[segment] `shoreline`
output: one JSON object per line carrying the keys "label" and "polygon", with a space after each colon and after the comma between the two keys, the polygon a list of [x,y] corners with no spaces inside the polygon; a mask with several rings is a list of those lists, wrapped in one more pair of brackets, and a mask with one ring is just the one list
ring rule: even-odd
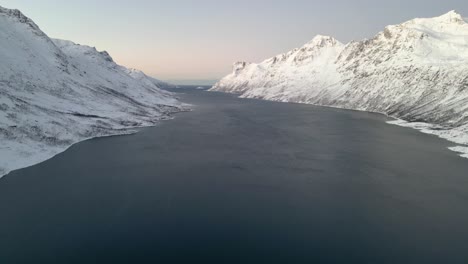
{"label": "shoreline", "polygon": [[[387,124],[414,129],[422,133],[436,136],[437,137],[455,145],[453,146],[446,147],[451,151],[455,152],[457,156],[468,159],[468,131],[462,131],[455,128],[449,129],[443,127],[439,125],[422,122],[411,122],[382,112],[365,110],[355,109],[337,106],[316,104],[301,102],[293,102],[277,100],[273,100],[258,98],[242,97],[242,94],[211,90],[211,89],[206,92],[215,92],[231,94],[235,95],[242,99],[251,99],[285,103],[303,104],[336,109],[351,111],[364,112],[378,114],[382,115],[388,118],[394,119],[395,120],[386,121]],[[450,135],[453,133],[459,136]]]}
{"label": "shoreline", "polygon": [[[393,120],[384,121],[390,125],[396,125],[402,127],[414,129],[422,133],[432,135],[454,144],[455,145],[446,147],[451,151],[455,152],[459,157],[468,158],[468,145],[461,142],[464,137],[467,142],[468,140],[468,133],[466,132],[455,129],[447,129],[437,125],[423,122],[411,122],[381,112],[346,108],[344,107],[306,103],[302,102],[292,102],[254,98],[242,97],[238,94],[225,92],[207,90],[207,92],[214,92],[237,95],[238,98],[245,99],[261,100],[274,102],[298,104],[302,104],[351,111],[364,112],[382,115]],[[138,133],[141,129],[154,127],[158,126],[161,122],[170,121],[176,118],[177,114],[193,111],[195,106],[193,105],[184,103],[184,107],[190,107],[174,113],[169,118],[157,120],[155,124],[151,124],[139,126],[124,128],[114,130],[109,134],[97,135],[92,137],[80,139],[67,146],[61,148],[51,149],[50,155],[44,155],[43,157],[39,157],[41,155],[30,155],[38,157],[36,159],[31,159],[31,162],[23,162],[26,164],[0,173],[0,180],[15,171],[31,167],[47,161],[68,150],[75,145],[79,143],[94,139],[101,138],[132,135]],[[450,136],[450,132],[454,132],[460,137]]]}
{"label": "shoreline", "polygon": [[[153,124],[124,128],[112,130],[109,131],[113,131],[108,134],[98,135],[86,138],[80,139],[67,146],[62,147],[64,148],[57,147],[56,149],[50,148],[51,152],[47,154],[51,155],[43,155],[42,157],[38,157],[42,155],[36,155],[41,152],[36,152],[36,154],[32,154],[31,157],[37,156],[37,159],[31,158],[31,162],[23,162],[28,165],[22,165],[16,168],[11,169],[3,171],[0,171],[0,181],[5,177],[14,172],[22,169],[29,168],[47,161],[65,152],[75,145],[83,142],[95,139],[102,138],[133,135],[133,134],[140,133],[141,129],[154,127],[158,126],[162,122],[167,121],[171,121],[176,118],[177,113],[178,114],[192,111],[192,108],[181,108],[180,111],[172,113],[168,118],[162,118],[158,120]],[[183,103],[182,107],[193,107],[192,105]]]}

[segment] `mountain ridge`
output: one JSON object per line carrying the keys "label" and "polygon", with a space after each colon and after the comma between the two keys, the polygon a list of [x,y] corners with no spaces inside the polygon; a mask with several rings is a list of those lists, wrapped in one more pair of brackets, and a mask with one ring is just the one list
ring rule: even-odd
{"label": "mountain ridge", "polygon": [[372,38],[343,44],[331,41],[335,45],[322,45],[321,35],[302,47],[276,56],[259,63],[245,63],[237,64],[232,73],[220,80],[211,90],[238,94],[242,97],[287,102],[305,103],[381,113],[407,121],[422,121],[439,127],[427,132],[432,133],[461,144],[468,144],[468,86],[468,67],[464,64],[468,59],[468,25],[457,12],[451,11],[443,15],[433,18],[416,18],[400,24],[387,26]]}
{"label": "mountain ridge", "polygon": [[138,78],[130,74],[130,70],[116,63],[106,51],[98,51],[93,47],[76,44],[70,41],[51,39],[30,19],[19,11],[0,7],[0,139],[1,143],[0,148],[0,177],[12,170],[29,166],[45,160],[63,151],[72,145],[83,140],[95,137],[132,133],[132,128],[155,125],[161,120],[169,119],[173,113],[185,110],[186,106],[177,101],[173,94],[160,89],[158,81],[141,72]]}

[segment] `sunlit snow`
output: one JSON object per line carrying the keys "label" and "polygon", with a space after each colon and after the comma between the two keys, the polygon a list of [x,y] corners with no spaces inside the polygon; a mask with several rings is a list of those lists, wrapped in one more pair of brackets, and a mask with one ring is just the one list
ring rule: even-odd
{"label": "sunlit snow", "polygon": [[417,123],[405,124],[460,144],[468,144],[468,63],[468,25],[458,13],[451,11],[441,16],[433,18],[419,18],[397,25],[388,26],[374,37],[370,39],[343,44],[331,37],[318,36],[301,48],[282,54],[258,64],[241,62],[235,64],[233,73],[220,80],[211,90],[235,93],[245,98],[255,98],[285,102],[305,103],[381,113],[404,120]]}
{"label": "sunlit snow", "polygon": [[92,137],[131,133],[131,128],[154,125],[160,120],[170,118],[170,114],[179,111],[184,107],[168,92],[159,89],[164,83],[149,77],[136,70],[130,70],[116,64],[107,52],[100,52],[91,47],[79,45],[69,41],[51,39],[32,21],[17,10],[11,10],[0,7],[0,163],[0,177],[12,170],[32,165],[56,155],[75,143]]}

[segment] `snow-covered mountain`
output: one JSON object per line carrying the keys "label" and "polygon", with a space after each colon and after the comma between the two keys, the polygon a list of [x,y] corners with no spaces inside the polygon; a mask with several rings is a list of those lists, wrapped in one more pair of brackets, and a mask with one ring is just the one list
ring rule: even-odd
{"label": "snow-covered mountain", "polygon": [[14,169],[32,165],[49,158],[67,148],[74,143],[92,137],[129,133],[131,128],[152,125],[159,120],[169,118],[169,114],[182,110],[183,106],[168,92],[158,88],[164,83],[147,76],[142,72],[131,70],[116,64],[107,52],[100,52],[91,47],[79,45],[69,41],[51,39],[31,20],[18,11],[0,7],[0,177]]}
{"label": "snow-covered mountain", "polygon": [[131,76],[135,79],[139,80],[144,83],[151,86],[151,85],[155,85],[160,88],[176,88],[176,85],[171,84],[154,78],[146,75],[145,73],[140,70],[131,68],[125,68],[124,66],[124,70]]}
{"label": "snow-covered mountain", "polygon": [[[216,84],[211,90],[240,94],[244,98],[256,98],[276,101],[305,103],[383,113],[401,119],[393,123],[421,129],[425,132],[435,134],[461,144],[468,144],[468,24],[455,10],[439,17],[431,18],[419,18],[397,25],[388,26],[381,32],[371,39],[343,44],[331,37],[318,36],[301,48],[274,57],[258,64],[243,62],[234,63],[234,71]],[[462,152],[468,151],[467,147],[458,147],[453,149]]]}

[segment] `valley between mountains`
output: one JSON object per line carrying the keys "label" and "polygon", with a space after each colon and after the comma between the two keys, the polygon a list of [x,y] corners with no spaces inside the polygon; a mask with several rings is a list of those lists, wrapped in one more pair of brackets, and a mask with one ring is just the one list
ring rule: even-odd
{"label": "valley between mountains", "polygon": [[[241,97],[309,104],[381,113],[397,119],[389,123],[415,128],[457,143],[451,149],[468,158],[468,51],[468,23],[455,10],[438,17],[414,19],[401,24],[388,26],[373,38],[344,44],[332,37],[319,35],[304,46],[258,63],[239,62],[234,64],[233,72],[216,83],[210,90],[237,94]],[[0,138],[2,143],[0,147],[0,177],[15,169],[26,167],[43,161],[63,151],[75,143],[95,137],[133,133],[135,128],[155,125],[161,120],[170,119],[173,113],[188,110],[189,106],[178,101],[175,95],[161,88],[175,88],[175,86],[153,78],[138,70],[130,69],[117,64],[107,52],[69,41],[49,38],[34,22],[19,11],[0,7]]]}

